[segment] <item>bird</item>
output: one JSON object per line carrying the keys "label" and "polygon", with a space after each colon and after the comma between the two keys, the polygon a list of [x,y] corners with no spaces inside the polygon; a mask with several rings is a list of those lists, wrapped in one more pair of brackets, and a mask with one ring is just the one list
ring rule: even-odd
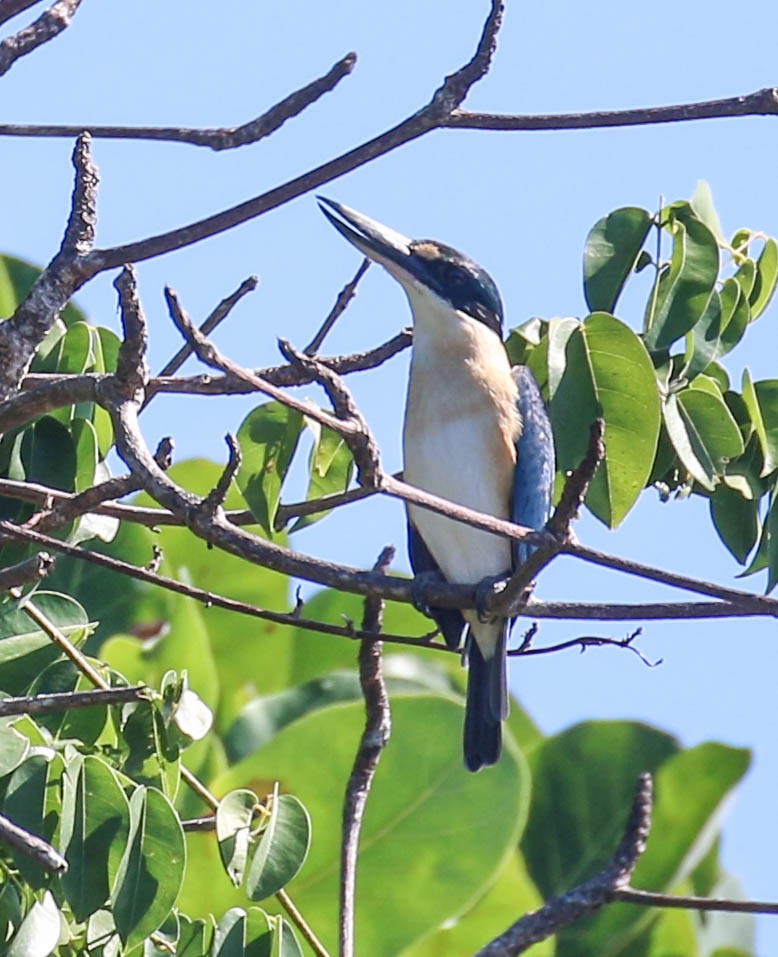
{"label": "bird", "polygon": [[[404,481],[451,502],[535,529],[542,529],[549,517],[555,468],[553,435],[546,407],[533,373],[525,366],[512,367],[503,340],[503,305],[495,282],[481,266],[449,246],[433,240],[413,240],[339,202],[318,196],[320,208],[332,225],[367,258],[383,266],[405,291],[413,319],[412,352],[403,430]],[[533,547],[469,526],[406,501],[408,548],[419,608],[432,617],[449,648],[464,648],[468,674],[463,741],[465,767],[474,772],[499,761],[502,745],[502,724],[509,712],[506,666],[507,643],[513,620],[487,616],[482,605],[488,588],[525,562]],[[478,609],[464,610],[426,606],[422,589],[432,578],[452,583],[478,583]]]}

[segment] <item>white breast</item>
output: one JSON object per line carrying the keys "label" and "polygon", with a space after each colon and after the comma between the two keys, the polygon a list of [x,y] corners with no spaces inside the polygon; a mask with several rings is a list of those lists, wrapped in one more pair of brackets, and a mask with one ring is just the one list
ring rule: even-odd
{"label": "white breast", "polygon": [[[449,312],[444,316],[419,318],[419,309],[415,308],[414,345],[404,432],[405,479],[411,484],[455,502],[508,520],[516,458],[515,445],[521,426],[516,406],[516,388],[504,348],[498,337],[480,323],[461,314],[453,321]],[[409,504],[409,515],[446,578],[453,582],[472,582],[507,571],[511,565],[511,547],[509,541]],[[445,335],[441,335],[440,321],[448,322]]]}

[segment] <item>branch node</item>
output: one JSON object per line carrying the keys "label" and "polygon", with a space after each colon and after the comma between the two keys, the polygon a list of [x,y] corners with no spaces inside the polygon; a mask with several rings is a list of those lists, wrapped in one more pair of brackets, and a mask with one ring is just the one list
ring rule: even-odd
{"label": "branch node", "polygon": [[119,304],[124,336],[119,352],[115,380],[118,384],[123,395],[130,398],[142,393],[148,380],[148,369],[146,358],[148,342],[147,325],[138,294],[136,273],[133,265],[125,265],[113,284],[119,294]]}

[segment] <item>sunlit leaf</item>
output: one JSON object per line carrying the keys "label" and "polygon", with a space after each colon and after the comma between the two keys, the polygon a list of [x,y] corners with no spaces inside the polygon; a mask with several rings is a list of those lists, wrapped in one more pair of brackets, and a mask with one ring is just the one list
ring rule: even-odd
{"label": "sunlit leaf", "polygon": [[562,470],[576,468],[586,451],[591,423],[600,415],[605,421],[605,456],[589,489],[587,504],[597,517],[611,527],[618,525],[629,511],[648,480],[654,460],[659,432],[660,416],[656,379],[648,354],[638,337],[625,324],[605,313],[595,313],[578,325],[568,339],[565,350],[566,365],[556,391],[552,393],[551,412],[557,448],[558,466]]}
{"label": "sunlit leaf", "polygon": [[254,816],[254,810],[259,802],[257,795],[252,791],[245,789],[238,789],[228,793],[220,801],[216,813],[216,832],[220,854],[226,870],[235,886],[240,886],[243,880],[248,854],[251,824]]}
{"label": "sunlit leaf", "polygon": [[167,798],[159,790],[139,786],[130,799],[130,832],[127,847],[119,867],[112,893],[113,911],[117,929],[125,945],[129,949],[160,927],[176,901],[184,875],[185,857],[184,836],[178,816]]}
{"label": "sunlit leaf", "polygon": [[651,225],[652,217],[646,210],[633,207],[625,207],[616,210],[598,221],[588,235],[585,246],[583,267],[584,275],[584,293],[590,312],[612,312],[626,280],[633,268]]}
{"label": "sunlit leaf", "polygon": [[300,800],[291,794],[273,795],[270,818],[266,823],[252,860],[246,880],[247,891],[251,900],[262,900],[274,894],[288,884],[302,868],[310,848],[311,834],[311,821],[307,810]]}
{"label": "sunlit leaf", "polygon": [[237,437],[241,448],[242,461],[236,477],[237,484],[254,516],[268,535],[272,534],[274,521],[280,498],[281,488],[296,448],[304,420],[300,413],[276,402],[268,402],[255,409],[245,418],[238,431]]}
{"label": "sunlit leaf", "polygon": [[87,755],[81,763],[74,781],[65,775],[66,795],[63,801],[63,818],[61,847],[70,867],[62,879],[63,890],[77,920],[83,921],[106,903],[128,840],[130,821],[129,804],[113,770],[100,757]]}
{"label": "sunlit leaf", "polygon": [[656,294],[651,297],[652,309],[647,317],[648,322],[644,337],[646,346],[651,352],[663,349],[688,333],[703,316],[715,286],[719,270],[719,250],[715,237],[705,224],[692,215],[685,214],[682,207],[673,209],[667,229],[673,235],[673,251],[670,263],[657,278],[658,285]]}

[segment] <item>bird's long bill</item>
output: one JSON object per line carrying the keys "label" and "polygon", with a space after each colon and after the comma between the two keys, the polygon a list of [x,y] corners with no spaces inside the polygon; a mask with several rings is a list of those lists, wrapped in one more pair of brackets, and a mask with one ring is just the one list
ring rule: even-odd
{"label": "bird's long bill", "polygon": [[317,197],[322,211],[333,226],[350,242],[368,258],[385,266],[392,275],[399,279],[412,274],[414,258],[411,254],[410,244],[411,240],[390,228],[344,205],[323,197]]}

